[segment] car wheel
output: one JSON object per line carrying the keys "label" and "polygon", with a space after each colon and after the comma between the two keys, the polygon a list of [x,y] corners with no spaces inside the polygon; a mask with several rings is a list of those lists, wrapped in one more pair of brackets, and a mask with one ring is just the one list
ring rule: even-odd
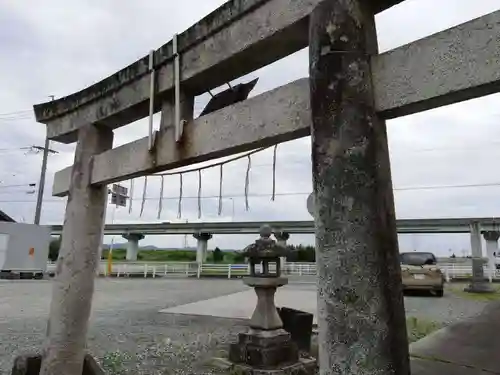
{"label": "car wheel", "polygon": [[444,295],[444,289],[438,289],[440,290],[436,290],[435,293],[436,297],[443,297]]}

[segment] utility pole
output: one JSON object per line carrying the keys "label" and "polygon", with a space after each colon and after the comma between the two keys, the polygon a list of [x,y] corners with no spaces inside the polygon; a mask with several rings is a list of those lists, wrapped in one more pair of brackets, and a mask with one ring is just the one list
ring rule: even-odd
{"label": "utility pole", "polygon": [[45,143],[44,147],[36,146],[32,146],[32,149],[37,150],[43,150],[43,154],[42,165],[39,184],[38,185],[38,192],[36,205],[35,214],[34,224],[40,224],[41,212],[44,191],[46,171],[47,167],[48,156],[49,152],[54,154],[58,152],[49,148],[50,142],[46,135]]}
{"label": "utility pole", "polygon": [[[188,238],[186,233],[184,236],[184,249],[187,249],[188,245]],[[185,220],[186,224],[188,223],[188,219]]]}
{"label": "utility pole", "polygon": [[[46,133],[45,144],[43,150],[43,155],[41,172],[40,179],[38,187],[38,192],[35,213],[34,224],[39,225],[40,223],[42,204],[44,191],[46,171],[47,167],[48,156],[49,152],[54,153],[58,152],[49,149],[50,142],[47,135],[47,129]],[[38,146],[33,146],[32,149],[41,150],[42,148]],[[50,94],[52,101],[54,100],[54,96]]]}

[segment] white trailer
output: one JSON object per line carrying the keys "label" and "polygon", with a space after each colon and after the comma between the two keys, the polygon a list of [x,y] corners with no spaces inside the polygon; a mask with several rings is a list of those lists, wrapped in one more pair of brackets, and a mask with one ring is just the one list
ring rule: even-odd
{"label": "white trailer", "polygon": [[47,266],[49,246],[51,238],[49,226],[42,226],[31,224],[4,222],[0,222],[0,270],[2,275],[11,274],[23,274],[42,275],[45,273]]}

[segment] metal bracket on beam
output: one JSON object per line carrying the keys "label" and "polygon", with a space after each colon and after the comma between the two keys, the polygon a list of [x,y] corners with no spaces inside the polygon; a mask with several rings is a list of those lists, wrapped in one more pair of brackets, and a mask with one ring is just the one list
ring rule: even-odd
{"label": "metal bracket on beam", "polygon": [[149,140],[148,147],[150,152],[153,150],[154,146],[153,124],[154,106],[155,82],[154,56],[154,50],[151,50],[149,54],[149,62],[148,66],[150,73],[150,90],[149,113]]}
{"label": "metal bracket on beam", "polygon": [[180,106],[180,58],[178,50],[178,35],[174,34],[172,41],[173,41],[174,70],[174,76],[175,114],[174,120],[175,124],[175,138],[176,142],[180,142],[182,138],[183,134],[184,125],[186,124],[186,121],[181,119]]}

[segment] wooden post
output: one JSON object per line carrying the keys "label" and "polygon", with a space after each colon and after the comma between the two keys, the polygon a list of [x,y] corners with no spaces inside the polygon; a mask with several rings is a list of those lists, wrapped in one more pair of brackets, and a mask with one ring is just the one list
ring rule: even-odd
{"label": "wooden post", "polygon": [[318,279],[319,374],[359,375],[363,374],[394,375],[410,374],[409,359],[394,208],[385,122],[378,118],[375,110],[370,68],[370,56],[378,52],[373,12],[367,9],[368,0],[329,0],[321,3],[313,12],[310,19],[310,72],[312,121],[312,155]]}
{"label": "wooden post", "polygon": [[96,269],[99,263],[99,248],[101,243],[103,224],[107,195],[107,186],[94,187],[89,184],[92,167],[92,159],[94,155],[104,152],[112,147],[113,133],[110,129],[93,125],[89,125],[79,129],[74,165],[72,170],[70,192],[67,202],[60,255],[58,260],[55,280],[53,282],[53,288],[48,329],[48,335],[40,375],[81,375],[84,361],[86,338],[93,294]]}

